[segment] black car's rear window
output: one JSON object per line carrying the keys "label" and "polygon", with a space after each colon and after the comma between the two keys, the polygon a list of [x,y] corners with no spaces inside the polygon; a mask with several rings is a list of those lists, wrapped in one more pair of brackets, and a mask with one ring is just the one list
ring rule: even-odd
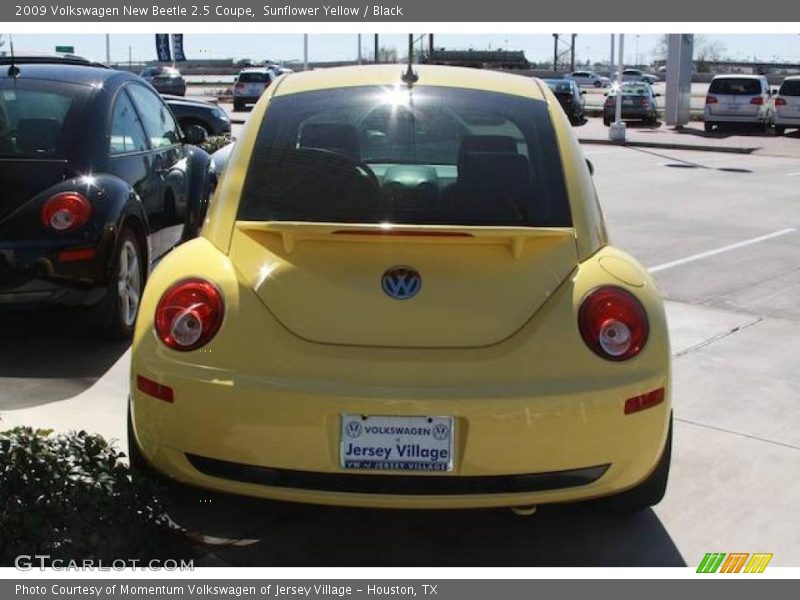
{"label": "black car's rear window", "polygon": [[298,93],[272,99],[259,132],[249,166],[238,216],[240,220],[554,227],[571,226],[569,204],[555,134],[544,102],[500,93],[430,86],[386,88],[372,86]]}
{"label": "black car's rear window", "polygon": [[717,79],[713,80],[709,88],[709,93],[725,95],[758,95],[762,93],[761,83],[759,80],[747,78],[725,78],[723,79]]}
{"label": "black car's rear window", "polygon": [[796,80],[785,80],[782,84],[779,90],[779,95],[790,96],[800,96],[800,79]]}
{"label": "black car's rear window", "polygon": [[0,81],[0,158],[38,158],[43,159],[62,158],[67,155],[74,127],[82,107],[91,90],[88,86],[59,82],[7,78]]}

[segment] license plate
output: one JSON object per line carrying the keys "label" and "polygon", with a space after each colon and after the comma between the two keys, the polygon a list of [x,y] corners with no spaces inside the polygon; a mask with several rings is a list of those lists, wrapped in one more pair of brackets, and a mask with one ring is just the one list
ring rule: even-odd
{"label": "license plate", "polygon": [[364,469],[410,471],[451,471],[453,466],[454,417],[384,416],[368,416],[342,414],[341,419],[340,446],[340,466],[347,469]]}
{"label": "license plate", "polygon": [[635,103],[636,102],[632,99],[623,99],[623,106],[633,106]]}

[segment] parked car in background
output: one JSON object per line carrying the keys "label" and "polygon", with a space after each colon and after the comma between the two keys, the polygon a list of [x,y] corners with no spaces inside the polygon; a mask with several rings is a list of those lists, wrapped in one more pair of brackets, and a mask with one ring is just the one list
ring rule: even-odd
{"label": "parked car in background", "polygon": [[97,324],[114,337],[125,338],[131,334],[150,267],[180,241],[196,233],[197,214],[206,200],[210,159],[204,151],[190,144],[203,142],[204,130],[190,126],[183,133],[161,98],[137,76],[85,61],[52,58],[37,60],[16,58],[12,68],[8,56],[0,58],[0,269],[0,307],[4,309],[28,309],[56,304],[94,307]]}
{"label": "parked car in background", "polygon": [[[644,72],[638,69],[631,68],[629,69],[623,69],[621,82],[629,82],[633,83],[638,82],[642,82],[650,84],[656,83],[659,79],[657,75]],[[617,70],[614,74],[613,78],[615,81],[619,79]]]}
{"label": "parked car in background", "polygon": [[601,76],[592,71],[575,71],[568,75],[568,77],[576,82],[579,86],[586,87],[594,87],[599,88],[610,87],[612,81],[607,77]]}
{"label": "parked car in background", "polygon": [[784,79],[778,91],[773,100],[773,121],[776,134],[782,135],[787,128],[800,128],[800,76],[791,76]]}
{"label": "parked car in background", "polygon": [[183,130],[193,126],[202,127],[208,135],[228,135],[231,131],[231,122],[227,112],[214,103],[177,96],[161,95]]}
{"label": "parked car in background", "polygon": [[582,124],[585,122],[585,104],[584,95],[586,92],[582,91],[576,82],[571,79],[546,79],[545,82],[554,94],[573,125]]}
{"label": "parked car in background", "polygon": [[704,112],[705,131],[709,132],[721,124],[742,124],[755,125],[765,131],[771,126],[772,116],[772,111],[770,99],[771,91],[767,78],[762,75],[718,75],[712,79],[706,96]]}
{"label": "parked car in background", "polygon": [[261,68],[248,68],[243,70],[238,74],[233,91],[233,97],[234,111],[240,111],[244,109],[246,105],[256,103],[265,90],[267,89],[278,76],[274,70],[268,67]]}
{"label": "parked car in background", "polygon": [[607,94],[603,109],[603,123],[608,126],[615,120],[617,95],[622,95],[622,119],[626,121],[631,120],[639,120],[647,124],[654,124],[658,122],[657,104],[655,98],[660,95],[654,92],[649,84],[642,82],[636,83],[624,83],[617,87],[613,87]]}
{"label": "parked car in background", "polygon": [[187,87],[186,83],[179,70],[173,67],[159,66],[146,67],[141,73],[140,76],[153,86],[160,94],[167,94],[181,96],[185,96]]}
{"label": "parked car in background", "polygon": [[148,471],[205,489],[297,502],[404,509],[518,507],[589,500],[618,512],[640,511],[660,502],[665,492],[670,466],[672,422],[669,339],[664,308],[652,276],[635,259],[610,244],[586,160],[563,114],[548,107],[549,91],[533,79],[486,70],[415,64],[414,82],[396,64],[328,69],[287,77],[247,126],[253,135],[231,153],[203,232],[165,257],[147,284],[132,346],[128,437],[130,461],[136,475]]}

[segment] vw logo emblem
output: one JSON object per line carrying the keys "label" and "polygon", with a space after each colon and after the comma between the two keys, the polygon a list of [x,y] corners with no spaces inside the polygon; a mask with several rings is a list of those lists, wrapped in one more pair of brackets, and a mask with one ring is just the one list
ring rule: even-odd
{"label": "vw logo emblem", "polygon": [[433,429],[433,436],[435,440],[440,441],[446,440],[449,436],[449,427],[445,424],[441,423],[437,423]]}
{"label": "vw logo emblem", "polygon": [[346,424],[345,430],[348,437],[352,438],[356,438],[360,436],[362,432],[362,428],[361,423],[355,421],[351,421]]}
{"label": "vw logo emblem", "polygon": [[422,282],[419,273],[413,268],[406,266],[396,266],[389,269],[383,274],[381,282],[382,288],[385,293],[392,298],[399,300],[403,300],[412,298],[420,291]]}

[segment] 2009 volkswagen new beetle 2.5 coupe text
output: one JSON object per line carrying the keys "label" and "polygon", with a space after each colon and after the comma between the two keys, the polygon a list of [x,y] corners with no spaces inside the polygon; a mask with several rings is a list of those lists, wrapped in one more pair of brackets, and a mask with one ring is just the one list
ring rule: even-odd
{"label": "2009 volkswagen new beetle 2.5 coupe text", "polygon": [[231,154],[214,195],[201,236],[173,250],[155,269],[143,296],[133,344],[130,415],[131,463],[202,488],[282,500],[342,505],[408,508],[516,507],[594,499],[626,512],[657,504],[666,488],[671,446],[670,359],[664,309],[650,274],[632,258],[609,244],[589,169],[558,101],[542,82],[518,76],[449,67],[419,66],[411,77],[398,65],[330,69],[282,76],[260,100]]}

